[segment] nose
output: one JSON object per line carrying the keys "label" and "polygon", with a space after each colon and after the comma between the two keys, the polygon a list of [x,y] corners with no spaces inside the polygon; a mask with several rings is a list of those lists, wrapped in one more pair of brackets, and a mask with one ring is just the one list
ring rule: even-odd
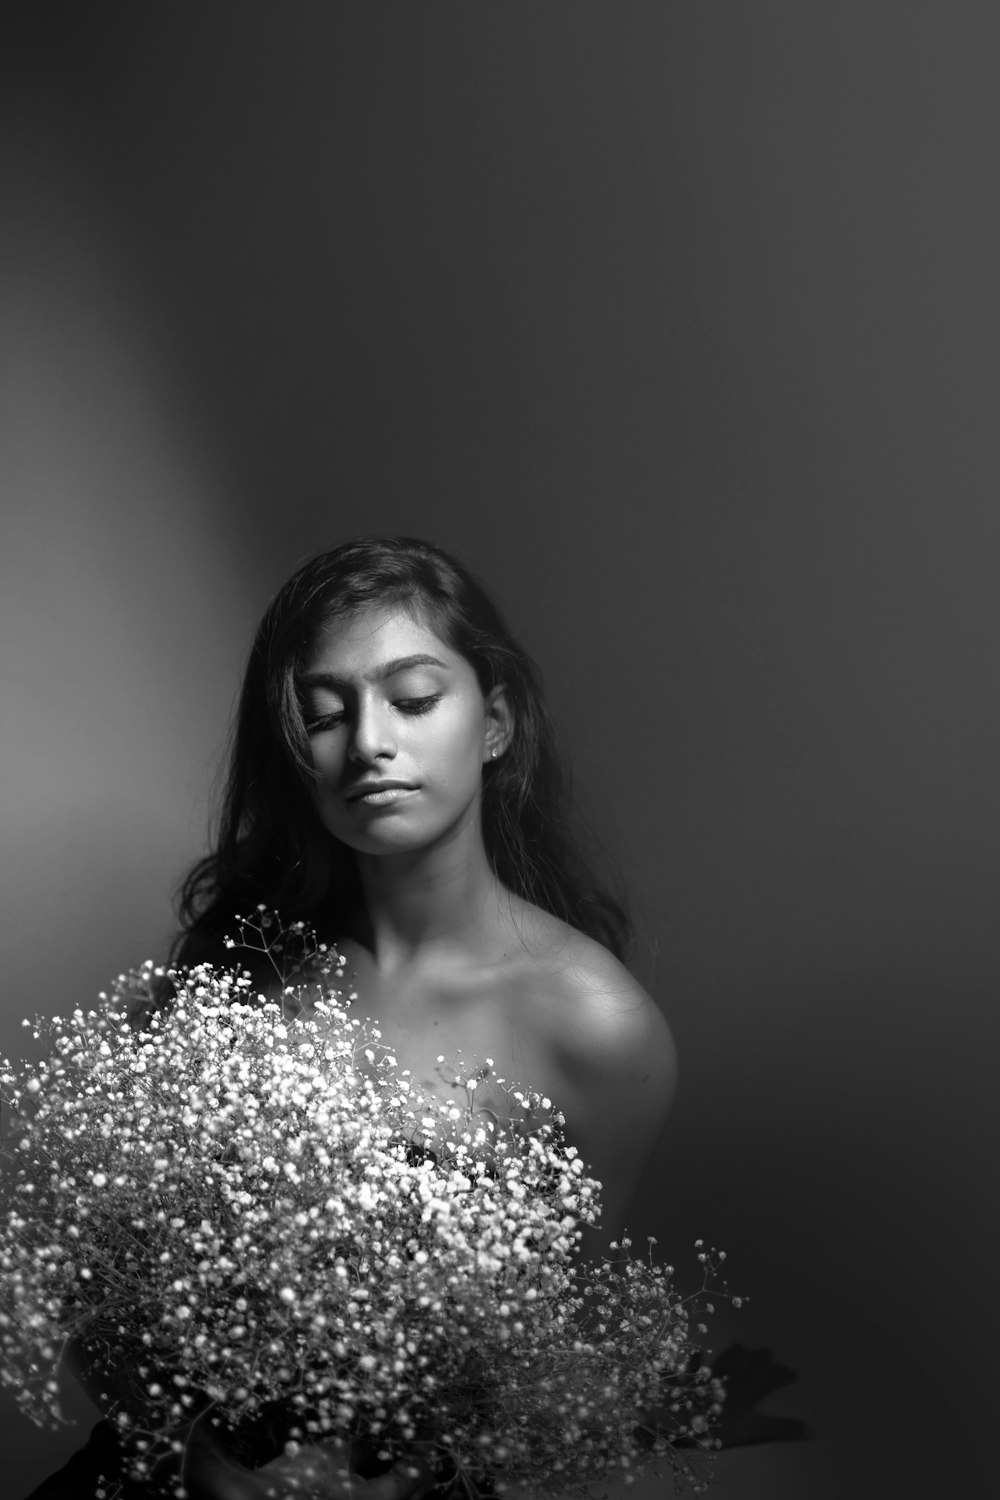
{"label": "nose", "polygon": [[370,702],[359,702],[354,718],[349,746],[350,759],[363,764],[372,764],[382,759],[392,759],[396,753],[396,742],[389,716],[388,706]]}

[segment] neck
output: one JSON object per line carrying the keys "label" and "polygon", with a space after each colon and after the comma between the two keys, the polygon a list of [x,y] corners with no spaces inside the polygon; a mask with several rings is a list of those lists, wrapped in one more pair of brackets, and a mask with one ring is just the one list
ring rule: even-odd
{"label": "neck", "polygon": [[439,960],[481,947],[485,936],[498,925],[505,892],[490,866],[478,829],[476,838],[459,839],[415,854],[384,856],[359,855],[358,862],[366,912],[365,944],[370,950],[379,969],[386,973],[430,959]]}

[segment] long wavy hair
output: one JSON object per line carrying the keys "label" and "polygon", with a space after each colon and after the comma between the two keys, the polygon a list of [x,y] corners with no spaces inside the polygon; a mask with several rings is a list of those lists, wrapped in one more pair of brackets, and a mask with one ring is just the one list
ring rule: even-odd
{"label": "long wavy hair", "polygon": [[495,875],[509,890],[599,941],[621,958],[631,942],[631,927],[622,903],[595,877],[571,818],[567,771],[542,694],[538,671],[479,582],[449,554],[421,540],[404,537],[352,540],[307,562],[282,587],[265,613],[252,645],[231,739],[228,774],[214,850],[194,866],[180,888],[178,905],[182,931],[174,947],[177,961],[193,962],[233,929],[233,914],[251,912],[259,902],[279,911],[284,921],[313,920],[321,910],[354,913],[363,901],[354,852],[324,829],[315,809],[312,770],[298,682],[323,628],[366,607],[407,608],[473,667],[484,696],[501,685],[512,713],[513,735],[503,757],[484,766],[481,810],[484,845]]}

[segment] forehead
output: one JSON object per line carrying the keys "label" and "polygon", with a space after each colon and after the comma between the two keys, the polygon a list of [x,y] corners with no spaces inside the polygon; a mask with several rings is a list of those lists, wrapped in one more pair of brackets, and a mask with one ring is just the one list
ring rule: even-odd
{"label": "forehead", "polygon": [[321,671],[347,680],[370,676],[388,663],[414,656],[432,656],[452,671],[473,671],[468,663],[443,641],[439,635],[415,613],[403,607],[389,609],[373,607],[357,611],[341,619],[332,621],[321,629],[306,660],[304,670],[307,674]]}

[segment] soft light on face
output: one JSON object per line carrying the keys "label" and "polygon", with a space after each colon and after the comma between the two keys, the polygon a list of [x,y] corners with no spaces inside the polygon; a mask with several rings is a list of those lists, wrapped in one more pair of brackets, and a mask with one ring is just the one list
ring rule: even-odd
{"label": "soft light on face", "polygon": [[314,768],[317,774],[316,803],[321,820],[331,834],[361,854],[415,853],[455,837],[478,837],[482,765],[503,742],[502,699],[498,693],[485,700],[472,666],[407,610],[364,610],[328,626],[318,641],[299,683]]}

